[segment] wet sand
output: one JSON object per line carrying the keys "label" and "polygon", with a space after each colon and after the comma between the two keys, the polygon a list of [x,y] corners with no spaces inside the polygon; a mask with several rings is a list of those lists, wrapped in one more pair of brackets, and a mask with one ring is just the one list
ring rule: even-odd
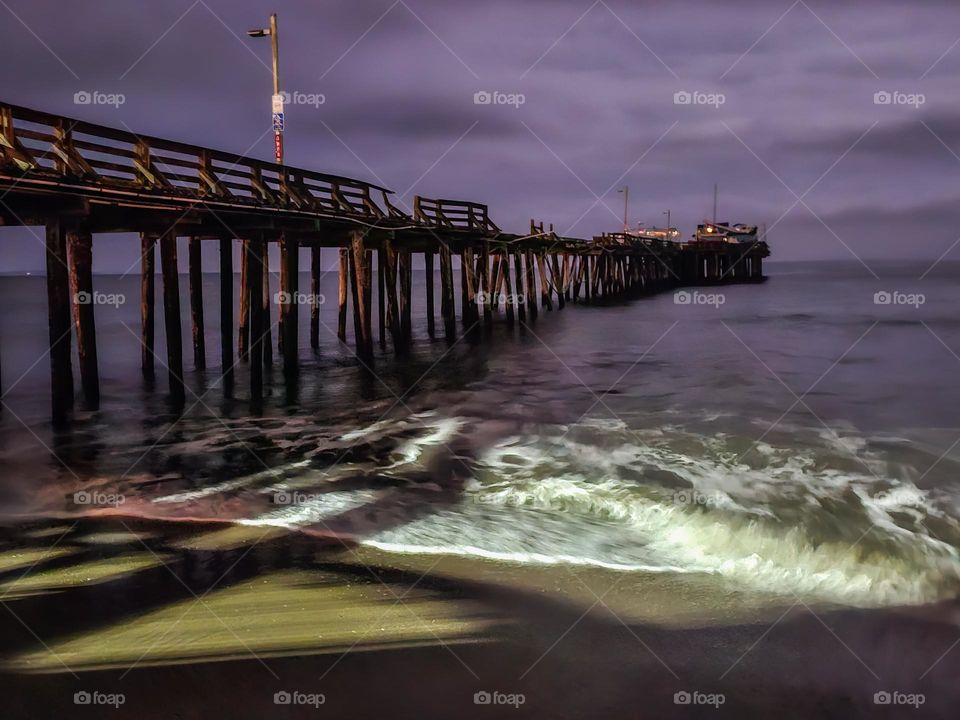
{"label": "wet sand", "polygon": [[[333,545],[315,538],[251,528],[124,523],[104,519],[83,522],[42,555],[71,524],[11,529],[11,536],[32,538],[33,547],[8,547],[0,555],[0,597],[6,609],[0,620],[0,694],[3,718],[76,717],[198,718],[328,717],[349,718],[596,718],[775,717],[794,718],[953,717],[960,698],[955,681],[960,665],[960,650],[950,648],[960,636],[960,605],[950,602],[922,608],[865,610],[805,606],[789,597],[776,601],[731,590],[706,596],[711,579],[545,567],[533,568],[447,557],[403,556]],[[883,691],[925,695],[921,707],[875,705],[874,694]],[[124,695],[121,707],[75,705],[74,692]],[[497,698],[524,702],[518,706],[474,704],[477,692],[502,693]],[[323,705],[275,705],[278,691],[300,700]],[[675,704],[678,691],[698,700],[723,704]]]}

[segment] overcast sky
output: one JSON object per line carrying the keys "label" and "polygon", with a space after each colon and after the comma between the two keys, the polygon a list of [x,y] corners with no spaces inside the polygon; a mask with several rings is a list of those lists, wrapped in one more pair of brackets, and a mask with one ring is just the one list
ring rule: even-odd
{"label": "overcast sky", "polygon": [[[324,97],[322,103],[287,106],[287,164],[382,182],[408,203],[413,194],[484,201],[503,230],[525,232],[530,217],[542,219],[566,235],[589,237],[622,224],[623,185],[630,185],[630,223],[663,224],[667,208],[685,236],[712,213],[712,184],[720,183],[720,220],[767,224],[776,259],[940,257],[960,236],[956,196],[960,178],[960,6],[955,2],[805,2],[801,1],[643,2],[568,0],[458,2],[450,0],[320,0],[265,3],[252,0],[174,0],[135,3],[128,0],[0,0],[0,99],[72,117],[271,159],[269,40],[248,40],[245,30],[265,25],[270,11],[279,11],[282,88],[292,93]],[[42,268],[42,246],[22,230],[0,230],[0,271]],[[97,239],[96,269],[126,271],[138,248],[124,238]],[[76,92],[123,94],[121,106],[75,104]],[[522,96],[522,104],[476,104],[477,92]]]}

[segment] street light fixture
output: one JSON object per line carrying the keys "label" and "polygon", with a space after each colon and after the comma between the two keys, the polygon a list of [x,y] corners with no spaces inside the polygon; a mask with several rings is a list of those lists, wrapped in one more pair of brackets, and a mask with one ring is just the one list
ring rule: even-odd
{"label": "street light fixture", "polygon": [[254,38],[270,37],[272,42],[273,106],[273,118],[275,141],[275,155],[277,164],[283,165],[283,142],[282,135],[284,127],[284,115],[283,98],[280,92],[279,71],[279,57],[278,38],[277,15],[273,13],[270,17],[270,26],[267,28],[248,30],[247,35]]}

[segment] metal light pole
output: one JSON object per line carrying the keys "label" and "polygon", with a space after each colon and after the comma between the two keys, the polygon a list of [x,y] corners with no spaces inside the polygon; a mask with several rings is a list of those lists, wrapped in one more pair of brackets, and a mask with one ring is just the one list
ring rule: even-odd
{"label": "metal light pole", "polygon": [[624,218],[623,222],[624,228],[624,232],[626,235],[629,231],[628,218],[628,208],[629,186],[625,186],[617,192],[624,193]]}
{"label": "metal light pole", "polygon": [[270,37],[272,49],[273,99],[273,118],[275,141],[275,157],[278,164],[283,164],[283,140],[282,135],[284,128],[284,113],[283,98],[280,93],[279,70],[279,53],[277,15],[275,13],[270,16],[270,28],[251,30],[246,33],[251,37]]}
{"label": "metal light pole", "polygon": [[667,216],[667,240],[670,236],[671,224],[671,210],[668,209],[664,214]]}

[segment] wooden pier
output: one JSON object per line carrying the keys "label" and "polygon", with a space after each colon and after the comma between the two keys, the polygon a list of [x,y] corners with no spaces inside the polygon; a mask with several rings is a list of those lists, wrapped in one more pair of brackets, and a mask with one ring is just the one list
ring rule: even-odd
{"label": "wooden pier", "polygon": [[[458,337],[457,300],[459,279],[460,332],[490,326],[495,320],[513,325],[535,322],[542,313],[563,309],[567,303],[607,303],[685,285],[760,281],[767,244],[680,243],[625,234],[606,234],[590,239],[565,238],[533,221],[526,235],[504,233],[490,218],[486,204],[416,197],[410,214],[393,204],[390,189],[359,180],[290,167],[0,103],[0,225],[45,227],[52,408],[54,422],[68,421],[74,402],[72,335],[76,337],[81,394],[85,408],[97,410],[101,397],[94,312],[92,265],[96,234],[138,232],[142,257],[142,375],[154,379],[156,254],[159,247],[168,391],[174,402],[184,403],[185,389],[177,237],[189,237],[188,276],[194,369],[204,369],[211,353],[203,341],[207,299],[201,289],[201,242],[219,246],[220,369],[226,394],[233,394],[233,368],[237,362],[249,363],[249,397],[256,406],[263,396],[264,369],[273,366],[272,305],[274,301],[266,260],[269,243],[277,243],[280,252],[278,350],[285,379],[296,382],[299,347],[299,250],[310,248],[311,294],[318,295],[322,247],[338,253],[338,337],[344,343],[351,307],[355,353],[365,365],[373,361],[375,343],[403,356],[412,345],[412,269],[415,255],[423,255],[426,277],[427,333],[436,335],[434,269],[439,264],[439,329],[450,343]],[[233,243],[242,245],[240,305],[233,308]],[[310,306],[310,346],[319,347],[319,307]],[[376,285],[377,329],[372,323]]]}

